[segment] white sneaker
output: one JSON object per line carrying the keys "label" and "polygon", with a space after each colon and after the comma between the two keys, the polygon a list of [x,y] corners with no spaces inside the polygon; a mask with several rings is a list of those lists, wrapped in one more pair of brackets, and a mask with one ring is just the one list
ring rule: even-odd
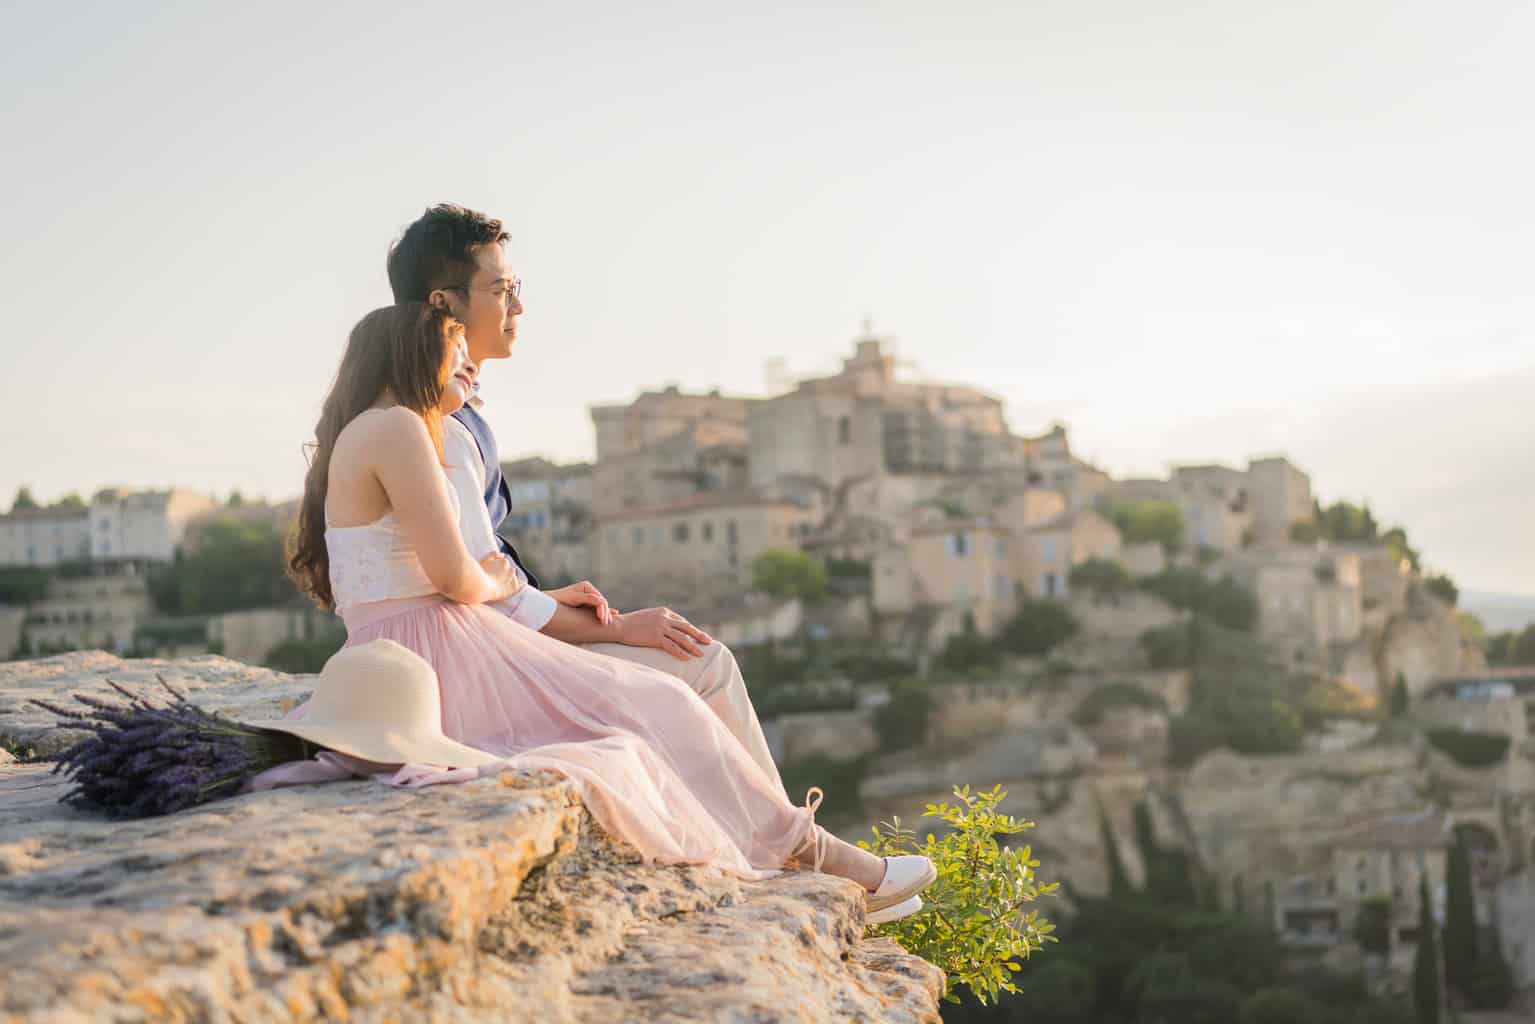
{"label": "white sneaker", "polygon": [[867,896],[866,911],[871,914],[902,903],[922,892],[936,880],[937,874],[936,867],[929,858],[919,855],[903,855],[884,858],[886,865],[885,877],[876,891]]}
{"label": "white sneaker", "polygon": [[866,924],[870,926],[888,923],[913,915],[921,911],[923,904],[920,896],[914,896],[898,904],[870,913],[866,917]]}

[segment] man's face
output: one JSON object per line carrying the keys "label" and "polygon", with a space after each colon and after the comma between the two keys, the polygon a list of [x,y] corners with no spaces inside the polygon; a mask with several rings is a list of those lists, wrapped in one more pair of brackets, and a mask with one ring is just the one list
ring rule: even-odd
{"label": "man's face", "polygon": [[442,295],[453,315],[464,324],[469,360],[479,367],[486,360],[508,357],[515,342],[518,316],[523,312],[523,307],[513,291],[515,278],[508,265],[503,246],[488,243],[475,249],[476,268],[465,288],[434,290],[433,295]]}

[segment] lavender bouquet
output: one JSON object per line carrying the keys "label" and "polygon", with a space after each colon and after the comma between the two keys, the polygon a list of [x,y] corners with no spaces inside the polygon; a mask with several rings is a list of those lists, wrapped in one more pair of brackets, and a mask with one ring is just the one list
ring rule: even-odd
{"label": "lavender bouquet", "polygon": [[94,734],[60,754],[52,773],[64,773],[75,785],[60,801],[76,807],[102,811],[114,818],[134,818],[168,814],[239,792],[249,777],[276,765],[309,758],[318,748],[294,736],[249,726],[193,705],[184,694],[157,676],[173,700],[158,706],[108,679],[109,685],[130,702],[125,705],[85,695],[73,695],[86,710],[69,709],[40,699],[31,702],[60,717],[60,725],[86,730]]}

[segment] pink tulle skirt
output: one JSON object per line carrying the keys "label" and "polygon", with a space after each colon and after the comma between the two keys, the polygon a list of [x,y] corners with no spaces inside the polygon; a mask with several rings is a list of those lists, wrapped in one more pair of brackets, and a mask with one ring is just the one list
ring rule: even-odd
{"label": "pink tulle skirt", "polygon": [[443,733],[457,741],[508,758],[511,769],[554,769],[575,781],[591,814],[607,831],[631,843],[645,858],[663,863],[710,864],[747,879],[770,875],[809,841],[814,824],[810,811],[792,806],[703,700],[683,682],[663,672],[584,650],[534,631],[490,609],[431,597],[362,605],[347,612],[348,646],[386,637],[414,651],[432,665],[440,683]]}

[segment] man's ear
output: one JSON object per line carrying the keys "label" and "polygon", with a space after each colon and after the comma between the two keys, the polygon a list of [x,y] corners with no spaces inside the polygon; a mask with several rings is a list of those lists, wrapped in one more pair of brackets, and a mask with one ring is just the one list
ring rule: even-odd
{"label": "man's ear", "polygon": [[426,302],[434,308],[451,312],[445,289],[433,289],[429,294]]}

